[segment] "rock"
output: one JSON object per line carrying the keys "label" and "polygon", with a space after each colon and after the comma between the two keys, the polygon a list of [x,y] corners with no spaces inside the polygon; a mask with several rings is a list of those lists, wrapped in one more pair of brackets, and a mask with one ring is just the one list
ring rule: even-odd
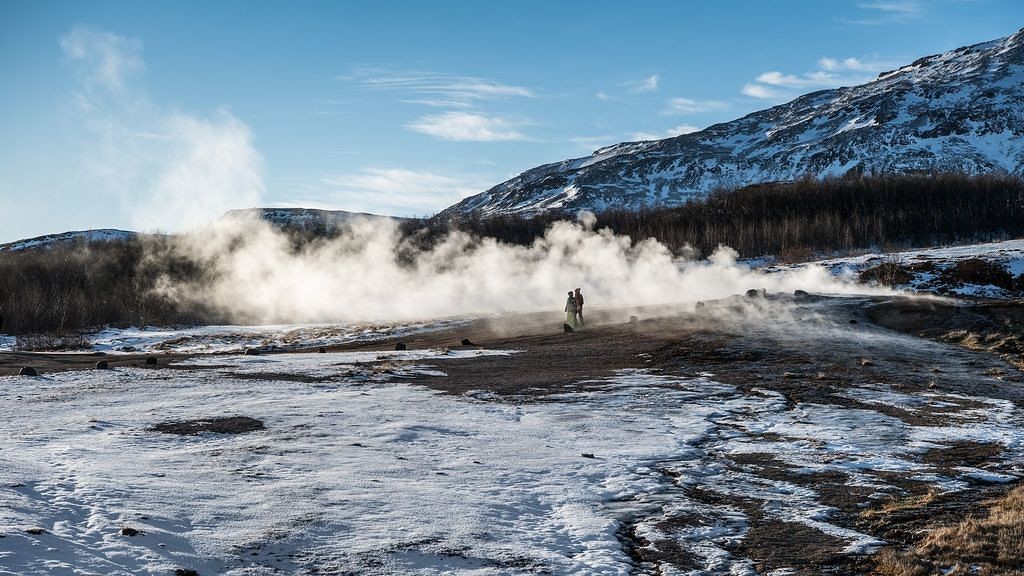
{"label": "rock", "polygon": [[19,372],[19,376],[38,376],[38,372],[34,368],[26,366],[21,368]]}
{"label": "rock", "polygon": [[104,370],[109,369],[109,365],[107,361],[105,360],[100,360],[95,363],[95,369],[102,370]]}
{"label": "rock", "polygon": [[265,429],[264,422],[253,418],[241,416],[233,416],[191,420],[163,422],[152,426],[149,431],[180,435],[196,435],[206,432],[222,434],[238,434]]}
{"label": "rock", "polygon": [[118,349],[119,351],[126,352],[134,352],[138,350],[135,347],[131,346],[123,346]]}
{"label": "rock", "polygon": [[849,322],[849,324],[857,324],[859,323],[858,320],[854,319],[850,319]]}
{"label": "rock", "polygon": [[702,308],[706,306],[704,302],[702,301],[697,301],[695,305],[696,308]]}
{"label": "rock", "polygon": [[394,350],[398,351],[402,351],[407,350],[407,346],[405,342],[400,342],[395,345]]}
{"label": "rock", "polygon": [[467,338],[463,338],[460,343],[464,346],[478,346],[472,342]]}
{"label": "rock", "polygon": [[767,293],[766,289],[762,288],[760,289],[750,289],[745,292],[746,296],[751,298],[762,297],[766,297]]}
{"label": "rock", "polygon": [[324,347],[319,347],[318,352],[322,354],[327,352],[326,348]]}
{"label": "rock", "polygon": [[121,535],[132,537],[136,536],[141,533],[134,528],[128,527],[123,527],[120,532]]}
{"label": "rock", "polygon": [[799,298],[805,298],[809,296],[808,292],[801,289],[798,289],[793,292],[794,297]]}
{"label": "rock", "polygon": [[29,528],[25,530],[26,533],[32,535],[39,535],[46,534],[46,530],[45,530],[41,528]]}
{"label": "rock", "polygon": [[589,458],[593,459],[597,457],[592,453],[583,453],[582,452],[581,457],[585,458]]}
{"label": "rock", "polygon": [[175,570],[175,576],[199,576],[197,570],[180,568]]}
{"label": "rock", "polygon": [[638,317],[634,315],[631,315],[629,319],[629,322],[632,323],[637,323],[638,321]]}
{"label": "rock", "polygon": [[566,333],[573,333],[574,329],[568,324],[563,324],[563,332]]}
{"label": "rock", "polygon": [[156,357],[151,356],[147,357],[146,357],[145,361],[146,365],[157,365],[158,362]]}
{"label": "rock", "polygon": [[870,367],[870,366],[874,366],[874,362],[867,358],[862,358],[860,361],[861,366]]}
{"label": "rock", "polygon": [[256,356],[260,355],[260,353],[258,349],[248,348],[244,351],[243,355],[246,356]]}

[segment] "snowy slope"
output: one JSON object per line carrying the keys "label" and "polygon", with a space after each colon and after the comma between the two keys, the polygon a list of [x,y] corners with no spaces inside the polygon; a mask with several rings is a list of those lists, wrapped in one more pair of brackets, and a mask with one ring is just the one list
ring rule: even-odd
{"label": "snowy slope", "polygon": [[396,218],[365,213],[358,213],[339,210],[329,210],[302,208],[252,208],[244,209],[230,210],[222,216],[221,220],[257,218],[281,228],[317,231],[327,231],[336,229],[346,222],[355,218],[372,219],[386,219],[405,220],[401,218]]}
{"label": "snowy slope", "polygon": [[139,235],[135,232],[113,229],[94,229],[96,230],[75,231],[53,234],[1,244],[0,245],[0,252],[12,252],[30,249],[48,248],[79,243],[85,244],[132,239]]}
{"label": "snowy slope", "polygon": [[[897,283],[896,288],[924,292],[932,292],[947,295],[981,296],[991,298],[1019,298],[1024,290],[1024,238],[1007,241],[911,250],[889,253],[870,253],[856,256],[836,258],[807,263],[788,265],[773,265],[768,261],[751,261],[747,264],[756,267],[764,266],[766,272],[791,271],[809,266],[821,266],[838,276],[856,276],[865,271],[884,264],[894,265],[906,275],[906,281]],[[973,274],[976,278],[971,278],[965,265],[982,262],[992,267],[983,269],[987,274]]]}
{"label": "snowy slope", "polygon": [[[862,408],[788,402],[784,395],[763,389],[747,394],[706,377],[686,378],[628,370],[595,384],[595,391],[560,395],[535,404],[497,401],[483,393],[455,397],[388,380],[444,370],[444,360],[436,350],[386,354],[388,359],[412,362],[389,373],[372,370],[375,354],[299,354],[196,358],[189,370],[126,369],[54,374],[43,378],[0,377],[0,399],[7,413],[0,423],[0,574],[163,575],[187,568],[204,575],[335,574],[421,575],[634,574],[637,570],[617,536],[622,522],[641,517],[636,532],[651,541],[671,539],[700,569],[690,574],[756,576],[753,563],[728,552],[747,532],[748,518],[732,498],[763,499],[762,513],[777,521],[798,523],[845,541],[847,553],[864,553],[882,542],[833,522],[833,511],[808,487],[736,471],[729,463],[729,453],[769,453],[806,472],[847,473],[852,484],[874,488],[880,502],[892,496],[871,470],[905,474],[944,491],[963,489],[980,477],[989,482],[1015,481],[1020,470],[938,469],[919,460],[921,451],[955,442],[997,442],[1006,447],[1006,463],[1018,462],[1024,440],[1021,412],[1012,402],[928,391],[909,394],[881,384],[843,392],[860,400]],[[172,436],[149,429],[159,421],[244,415],[262,420],[267,428],[241,435]],[[914,414],[943,409],[944,426],[914,426],[870,407],[895,405]],[[691,512],[700,522],[674,525],[669,535],[660,521],[663,513]],[[722,496],[721,503],[690,499],[680,487],[697,485]],[[938,347],[895,335],[892,345]],[[464,351],[443,355],[457,359],[500,351]],[[139,531],[135,536],[121,534],[122,527]]]}
{"label": "snowy slope", "polygon": [[549,210],[594,210],[677,205],[718,187],[730,188],[756,183],[796,180],[806,175],[841,176],[850,173],[903,173],[925,171],[1024,174],[1024,29],[1008,37],[923,58],[863,85],[809,93],[790,102],[697,132],[662,140],[619,144],[601,149],[590,156],[537,167],[478,195],[467,198],[442,213],[449,216],[477,212],[484,214],[532,214]]}

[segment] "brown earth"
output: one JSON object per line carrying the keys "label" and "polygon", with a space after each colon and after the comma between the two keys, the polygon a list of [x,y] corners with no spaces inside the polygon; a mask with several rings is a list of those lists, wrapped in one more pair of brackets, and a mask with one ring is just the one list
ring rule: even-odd
{"label": "brown earth", "polygon": [[[455,395],[475,390],[487,391],[511,402],[544,401],[548,395],[600,386],[602,380],[623,369],[649,369],[686,377],[712,373],[714,379],[754,395],[760,389],[782,393],[789,404],[818,403],[876,410],[915,426],[942,425],[948,412],[976,409],[971,400],[950,398],[946,405],[912,410],[901,406],[866,404],[844,393],[847,389],[883,385],[907,394],[927,391],[999,398],[1024,406],[1020,337],[1024,337],[1024,302],[970,302],[902,297],[808,298],[736,296],[693,308],[649,308],[633,310],[588,310],[588,327],[575,333],[563,333],[560,318],[537,314],[479,320],[449,329],[396,338],[330,347],[326,351],[392,351],[400,341],[410,349],[501,349],[517,351],[513,355],[431,361],[446,376],[420,376],[410,382]],[[905,473],[873,473],[889,488],[882,499],[876,491],[849,485],[843,473],[808,474],[793,470],[767,453],[731,456],[735,470],[814,488],[823,503],[836,509],[834,523],[884,539],[890,546],[887,557],[925,542],[928,534],[970,516],[985,517],[985,500],[1007,494],[1010,485],[980,485],[951,494],[936,494],[932,486]],[[800,574],[870,574],[877,568],[874,558],[841,553],[842,541],[806,526],[769,519],[759,512],[759,502],[736,503],[748,517],[747,535],[730,551],[751,560],[762,571],[786,567]],[[102,357],[114,368],[199,369],[176,363],[186,356],[160,355],[157,366],[146,366],[145,355],[119,355],[0,353],[0,375],[12,375],[23,366],[33,366],[42,373],[91,368]],[[963,443],[922,453],[921,461],[942,471],[964,466],[995,468],[1003,464],[1000,445]],[[679,570],[693,569],[695,559],[669,541],[647,542],[638,538],[627,523],[619,533],[638,566],[672,566]],[[666,530],[700,520],[677,516],[663,521]],[[687,498],[714,500],[716,493],[687,490]],[[466,338],[476,346],[461,345]]]}

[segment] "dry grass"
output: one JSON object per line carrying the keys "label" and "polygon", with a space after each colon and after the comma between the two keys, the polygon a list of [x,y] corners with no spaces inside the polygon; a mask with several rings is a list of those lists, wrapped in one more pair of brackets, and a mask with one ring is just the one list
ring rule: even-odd
{"label": "dry grass", "polygon": [[1003,497],[985,503],[989,513],[983,517],[969,517],[958,524],[932,530],[915,546],[905,552],[889,548],[882,550],[876,557],[876,573],[885,576],[922,576],[934,574],[953,576],[1024,576],[1024,486],[1016,488]]}
{"label": "dry grass", "polygon": [[862,512],[862,517],[869,517],[885,515],[900,511],[924,507],[934,501],[938,494],[937,490],[933,489],[923,494],[902,498],[893,498],[877,509],[872,509]]}
{"label": "dry grass", "polygon": [[19,351],[34,352],[59,351],[69,351],[89,349],[91,345],[87,338],[81,334],[75,333],[59,333],[55,334],[38,334],[18,335],[15,340],[14,349]]}

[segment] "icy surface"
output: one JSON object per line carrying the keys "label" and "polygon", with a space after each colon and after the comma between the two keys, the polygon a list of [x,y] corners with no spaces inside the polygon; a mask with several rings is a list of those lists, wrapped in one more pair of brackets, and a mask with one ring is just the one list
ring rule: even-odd
{"label": "icy surface", "polygon": [[[463,324],[463,319],[430,322],[390,324],[299,324],[256,326],[205,326],[189,328],[134,327],[126,328],[108,328],[85,335],[91,350],[112,353],[160,352],[193,353],[235,352],[250,348],[283,350],[335,345],[360,341],[409,336],[420,333],[454,327]],[[16,338],[0,334],[0,351],[14,350]]]}
{"label": "icy surface", "polygon": [[979,259],[1001,266],[1009,275],[1016,278],[1024,272],[1024,238],[1006,241],[910,250],[887,253],[874,252],[856,256],[836,258],[813,262],[790,265],[772,265],[770,258],[750,259],[743,262],[752,267],[763,267],[768,271],[787,271],[810,266],[821,266],[838,276],[854,276],[865,270],[884,263],[894,263],[912,275],[911,281],[899,287],[906,289],[926,291],[938,290],[945,293],[996,298],[1014,297],[1018,294],[1003,287],[987,284],[972,284],[943,279],[942,273],[953,268],[959,263],[966,260]]}
{"label": "icy surface", "polygon": [[[409,352],[200,357],[183,369],[128,369],[0,378],[0,403],[6,411],[0,430],[0,574],[167,574],[182,566],[206,574],[263,574],[300,572],[382,574],[630,574],[634,568],[617,535],[625,522],[650,541],[669,537],[694,554],[707,574],[755,574],[749,561],[731,556],[727,545],[745,535],[748,521],[741,507],[690,500],[683,490],[692,485],[724,496],[760,500],[767,518],[800,523],[843,540],[851,553],[871,550],[879,541],[835,524],[813,489],[736,471],[728,465],[727,454],[764,452],[799,470],[847,472],[853,481],[870,483],[864,468],[919,473],[947,489],[960,489],[967,478],[1006,482],[1016,473],[963,469],[963,479],[940,475],[913,455],[948,441],[997,441],[1007,448],[1009,461],[1019,456],[1024,435],[1020,412],[1009,402],[931,393],[918,398],[879,385],[850,392],[858,398],[887,405],[966,407],[942,427],[915,427],[875,411],[820,404],[790,404],[779,393],[763,390],[748,395],[708,377],[684,378],[630,370],[594,384],[596,391],[563,394],[532,405],[493,401],[491,394],[443,395],[405,381],[444,373],[444,359],[506,351]],[[267,429],[240,435],[171,436],[148,430],[159,422],[236,415],[261,419]],[[657,528],[661,516],[697,518],[671,535]],[[134,538],[119,534],[123,526],[142,531]]]}

